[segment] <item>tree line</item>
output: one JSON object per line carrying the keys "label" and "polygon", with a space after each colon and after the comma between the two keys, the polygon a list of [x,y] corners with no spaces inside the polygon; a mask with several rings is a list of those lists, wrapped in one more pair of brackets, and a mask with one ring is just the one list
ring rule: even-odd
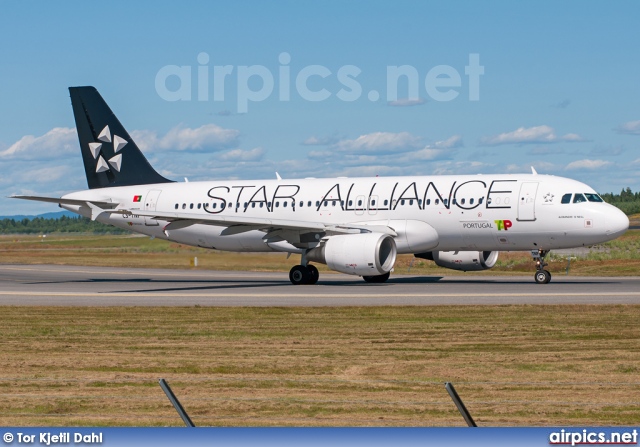
{"label": "tree line", "polygon": [[0,220],[0,234],[38,234],[61,233],[81,233],[104,234],[126,234],[130,233],[129,231],[108,225],[79,216],[74,217],[63,216],[59,218],[46,218],[38,217],[31,219],[25,218],[17,220],[9,218]]}
{"label": "tree line", "polygon": [[640,213],[640,192],[633,192],[630,187],[623,188],[620,194],[609,193],[601,194],[601,196],[606,202],[614,205],[619,208],[628,215]]}
{"label": "tree line", "polygon": [[[38,217],[31,219],[26,218],[20,219],[5,218],[0,220],[0,234],[38,234],[61,233],[81,233],[104,234],[128,234],[130,231],[97,222],[81,216],[75,217],[63,216],[59,218],[46,218]],[[600,194],[605,202],[615,205],[628,215],[633,214],[640,213],[640,192],[634,192],[628,187],[618,194],[610,193]]]}

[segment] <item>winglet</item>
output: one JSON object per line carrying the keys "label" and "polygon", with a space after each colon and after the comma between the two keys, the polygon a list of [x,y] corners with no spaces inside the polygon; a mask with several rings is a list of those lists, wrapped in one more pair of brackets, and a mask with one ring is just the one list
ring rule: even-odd
{"label": "winglet", "polygon": [[534,167],[532,166],[531,165],[532,174],[534,175],[538,175],[538,174]]}
{"label": "winglet", "polygon": [[278,181],[282,180],[282,178],[276,170],[276,177]]}

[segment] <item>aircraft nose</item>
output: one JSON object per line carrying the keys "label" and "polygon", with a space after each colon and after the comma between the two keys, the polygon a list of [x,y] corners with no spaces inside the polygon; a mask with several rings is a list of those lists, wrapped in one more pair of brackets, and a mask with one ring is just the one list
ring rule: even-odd
{"label": "aircraft nose", "polygon": [[628,229],[629,225],[629,220],[627,216],[620,210],[614,206],[610,206],[611,208],[608,212],[605,218],[606,232],[613,236],[617,237],[623,233]]}

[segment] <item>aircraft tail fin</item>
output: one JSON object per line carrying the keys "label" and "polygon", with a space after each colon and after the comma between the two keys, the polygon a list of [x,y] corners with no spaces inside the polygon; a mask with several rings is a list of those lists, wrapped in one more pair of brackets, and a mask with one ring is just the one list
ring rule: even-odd
{"label": "aircraft tail fin", "polygon": [[133,140],[95,88],[88,87],[70,87],[69,90],[89,189],[117,186],[128,186],[172,182],[156,172],[144,156]]}

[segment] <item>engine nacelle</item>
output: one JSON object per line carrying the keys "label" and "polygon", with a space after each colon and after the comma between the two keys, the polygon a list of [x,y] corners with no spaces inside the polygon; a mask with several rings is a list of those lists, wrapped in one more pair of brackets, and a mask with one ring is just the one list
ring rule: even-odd
{"label": "engine nacelle", "polygon": [[499,253],[498,251],[435,251],[425,253],[415,254],[416,257],[425,259],[432,260],[439,266],[455,270],[466,271],[477,271],[491,269],[497,261]]}
{"label": "engine nacelle", "polygon": [[319,246],[309,251],[306,256],[306,260],[326,264],[330,269],[347,274],[363,276],[378,276],[390,272],[394,265],[397,253],[396,245],[392,236],[379,233],[364,233],[356,234],[331,236],[322,240]]}

